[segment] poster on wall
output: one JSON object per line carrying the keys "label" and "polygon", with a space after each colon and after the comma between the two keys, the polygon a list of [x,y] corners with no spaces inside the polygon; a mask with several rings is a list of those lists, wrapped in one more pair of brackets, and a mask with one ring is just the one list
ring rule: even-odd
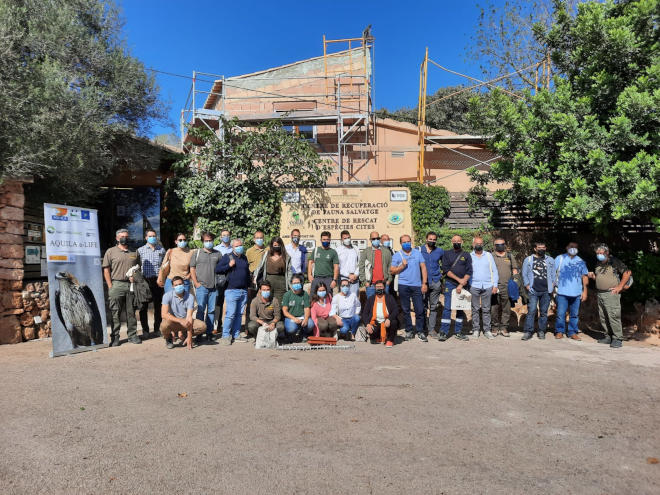
{"label": "poster on wall", "polygon": [[91,350],[108,345],[108,336],[106,330],[106,323],[97,210],[52,204],[44,204],[44,210],[46,246],[46,261],[49,284],[49,291],[53,349],[51,353],[51,357]]}

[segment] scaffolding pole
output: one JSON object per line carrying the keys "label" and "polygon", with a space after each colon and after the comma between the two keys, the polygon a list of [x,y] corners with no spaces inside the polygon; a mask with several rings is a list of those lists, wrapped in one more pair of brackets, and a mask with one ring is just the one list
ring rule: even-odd
{"label": "scaffolding pole", "polygon": [[423,185],[425,176],[424,171],[425,138],[426,126],[425,120],[426,116],[426,96],[428,68],[428,47],[426,47],[425,56],[420,68],[419,96],[418,105],[418,143],[419,147],[418,168],[418,182]]}

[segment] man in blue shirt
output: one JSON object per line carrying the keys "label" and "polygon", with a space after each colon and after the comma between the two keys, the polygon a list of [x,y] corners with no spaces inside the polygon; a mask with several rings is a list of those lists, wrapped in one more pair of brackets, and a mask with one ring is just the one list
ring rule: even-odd
{"label": "man in blue shirt", "polygon": [[524,260],[522,269],[523,277],[523,282],[529,294],[529,299],[526,318],[524,326],[524,334],[521,340],[529,340],[533,336],[534,330],[534,323],[538,307],[539,311],[538,326],[538,339],[545,339],[545,334],[547,327],[547,313],[550,301],[550,295],[554,287],[555,280],[554,259],[546,254],[546,244],[540,240],[535,243],[535,253]]}
{"label": "man in blue shirt", "polygon": [[398,275],[398,289],[400,300],[406,323],[406,339],[411,341],[414,337],[411,315],[411,298],[415,313],[415,323],[418,340],[428,342],[424,329],[424,314],[423,295],[428,291],[426,265],[420,250],[413,250],[410,235],[403,235],[400,239],[402,250],[394,254],[390,271],[392,275]]}
{"label": "man in blue shirt", "polygon": [[[224,306],[225,298],[225,288],[218,287],[216,297],[216,305],[214,313],[214,320],[219,334],[222,327],[222,310]],[[220,252],[223,256],[232,253],[231,238],[231,232],[227,229],[223,229],[221,232],[221,243],[212,248],[216,251]]]}
{"label": "man in blue shirt", "polygon": [[555,327],[556,331],[555,336],[558,340],[564,337],[566,325],[566,312],[569,311],[569,320],[567,336],[573,340],[581,340],[578,334],[578,316],[581,301],[587,301],[588,271],[586,264],[578,255],[578,243],[570,242],[567,246],[567,252],[557,257],[554,262],[556,274],[556,297],[557,311]]}
{"label": "man in blue shirt", "polygon": [[483,334],[489,339],[495,338],[491,331],[491,300],[493,295],[497,294],[499,275],[495,261],[491,253],[484,251],[483,238],[478,236],[473,238],[473,252],[471,253],[472,269],[472,277],[470,283],[470,292],[471,296],[473,337],[478,339],[480,328],[480,309],[483,314]]}
{"label": "man in blue shirt", "polygon": [[[454,289],[458,294],[467,286],[472,274],[472,263],[471,256],[462,249],[462,239],[460,235],[456,235],[451,238],[453,250],[444,252],[442,259],[442,269],[444,277],[444,287],[443,291],[444,299],[444,306],[441,323],[441,329],[439,340],[444,341],[448,340],[451,323],[451,294]],[[459,340],[467,341],[468,337],[462,334],[462,327],[465,316],[464,310],[456,310],[456,316],[454,334],[455,338]]]}
{"label": "man in blue shirt", "polygon": [[437,234],[434,232],[428,232],[426,236],[426,244],[418,247],[424,259],[426,267],[428,279],[428,290],[424,296],[424,307],[429,309],[429,315],[427,329],[428,337],[438,338],[437,327],[438,308],[439,298],[442,292],[442,257],[444,253],[443,249],[436,247],[437,239]]}
{"label": "man in blue shirt", "polygon": [[226,273],[227,281],[225,292],[226,306],[226,312],[222,328],[222,337],[220,341],[221,345],[230,345],[234,342],[248,342],[240,334],[241,324],[247,301],[247,290],[251,282],[249,264],[245,255],[242,239],[233,239],[232,244],[232,253],[224,255],[217,264],[216,273]]}

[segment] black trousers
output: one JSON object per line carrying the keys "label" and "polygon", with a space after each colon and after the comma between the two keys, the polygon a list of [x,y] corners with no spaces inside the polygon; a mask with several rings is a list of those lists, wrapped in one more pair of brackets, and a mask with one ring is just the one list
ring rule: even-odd
{"label": "black trousers", "polygon": [[[154,310],[154,332],[158,332],[162,321],[161,314],[161,308],[164,289],[158,286],[156,277],[152,278],[147,278],[146,281],[148,282],[152,295]],[[148,309],[149,303],[143,304],[139,311],[139,315],[143,334],[149,333],[148,316]]]}

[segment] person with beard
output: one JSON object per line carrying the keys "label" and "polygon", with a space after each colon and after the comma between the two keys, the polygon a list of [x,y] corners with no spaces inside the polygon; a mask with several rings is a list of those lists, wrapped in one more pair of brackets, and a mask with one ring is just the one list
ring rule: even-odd
{"label": "person with beard", "polygon": [[[462,249],[462,239],[460,235],[456,235],[451,238],[453,250],[445,251],[442,258],[442,268],[444,279],[444,286],[443,290],[444,300],[444,307],[441,322],[441,329],[439,340],[444,341],[448,340],[451,324],[451,299],[452,291],[455,290],[459,294],[465,289],[472,275],[472,260],[470,255]],[[459,340],[465,341],[469,340],[468,337],[462,334],[462,326],[466,316],[464,310],[458,310],[456,313],[454,333],[455,338]]]}
{"label": "person with beard", "polygon": [[130,281],[126,274],[135,265],[141,266],[140,254],[129,249],[129,237],[127,229],[120,229],[116,231],[117,245],[107,250],[102,261],[103,274],[108,288],[108,295],[112,318],[111,342],[109,346],[119,346],[119,339],[121,324],[121,315],[125,310],[127,325],[128,341],[139,345],[141,341],[137,335],[137,323],[133,295],[130,289]]}
{"label": "person with beard", "polygon": [[554,259],[546,254],[546,244],[540,240],[535,243],[535,253],[529,256],[524,260],[522,270],[523,278],[523,282],[529,294],[529,299],[527,315],[525,322],[523,340],[528,340],[532,338],[534,331],[534,324],[537,311],[537,306],[539,311],[538,326],[538,339],[545,339],[545,333],[547,329],[547,313],[550,302],[550,297],[555,284],[555,276]]}

